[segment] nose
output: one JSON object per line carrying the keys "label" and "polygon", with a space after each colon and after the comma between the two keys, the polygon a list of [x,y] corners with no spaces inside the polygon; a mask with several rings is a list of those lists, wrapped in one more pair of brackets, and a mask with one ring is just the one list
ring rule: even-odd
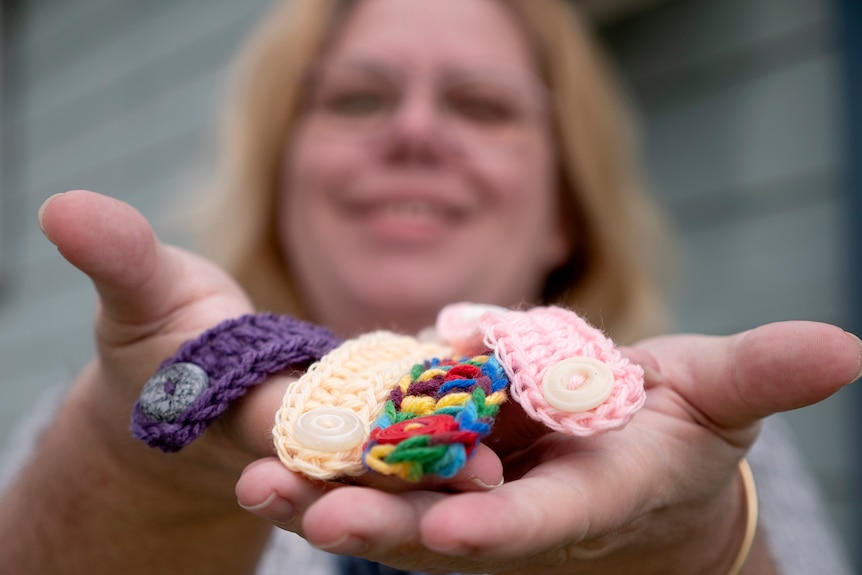
{"label": "nose", "polygon": [[457,152],[457,145],[446,127],[445,115],[432,90],[417,89],[404,95],[403,99],[393,111],[385,127],[381,130],[379,143],[386,158],[391,161],[434,164]]}

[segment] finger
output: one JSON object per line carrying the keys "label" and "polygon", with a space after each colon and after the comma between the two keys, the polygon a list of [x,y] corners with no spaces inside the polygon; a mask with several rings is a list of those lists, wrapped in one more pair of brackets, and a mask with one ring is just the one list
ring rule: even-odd
{"label": "finger", "polygon": [[[282,528],[298,532],[302,530],[300,519],[311,506],[317,502],[327,493],[339,487],[346,487],[334,482],[310,481],[285,468],[276,457],[268,457],[253,462],[244,469],[235,489],[238,503],[248,511]],[[489,489],[487,475],[481,470],[465,466],[463,475],[439,482],[451,489],[462,488],[466,490]],[[312,530],[325,546],[329,539],[339,539],[349,532],[356,531],[352,522],[339,524],[325,519],[322,531],[312,518]],[[377,540],[379,536],[378,529],[388,531],[392,529],[391,517],[386,521],[376,524],[359,512],[355,512],[368,531],[362,531],[364,540]],[[354,493],[363,494],[357,502],[351,498],[351,508],[355,503],[374,506],[377,495],[387,493],[377,488],[371,489],[363,487]],[[414,505],[398,510],[400,519],[405,522],[405,528],[416,530],[418,519]],[[496,464],[481,463],[493,469],[499,468],[499,460],[486,447],[483,454],[477,454],[479,461],[486,459],[496,460]],[[400,489],[409,488],[419,493],[418,486],[401,482]],[[326,516],[331,502],[315,513]],[[498,471],[491,471],[491,477],[496,477]],[[378,541],[374,545],[389,545]],[[335,508],[341,506],[336,498]],[[393,498],[391,502],[402,501]]]}
{"label": "finger", "polygon": [[[621,522],[633,517],[642,517],[653,508],[661,508],[676,496],[664,481],[652,481],[658,477],[667,477],[668,471],[653,440],[644,438],[644,445],[635,452],[625,446],[632,438],[605,438],[594,446],[579,440],[574,448],[570,439],[555,434],[542,440],[542,445],[534,447],[534,456],[544,462],[522,478],[485,493],[467,493],[439,502],[425,514],[421,528],[423,544],[441,554],[496,561],[515,561],[531,556],[537,561],[555,563],[554,553],[573,553],[578,544],[615,531]],[[625,533],[617,533],[613,539],[615,545],[625,545]],[[640,478],[636,485],[631,477]],[[584,549],[588,553],[600,549]]]}
{"label": "finger", "polygon": [[425,491],[412,493],[404,496],[390,494],[371,488],[340,485],[332,482],[310,481],[288,470],[275,458],[266,458],[254,462],[245,468],[235,488],[238,504],[248,511],[280,528],[300,534],[319,548],[338,553],[362,554],[373,548],[384,554],[395,546],[403,546],[407,540],[417,544],[420,506],[409,503],[410,500],[439,498],[444,495]]}
{"label": "finger", "polygon": [[859,377],[862,355],[859,339],[837,327],[821,323],[796,321],[771,324],[729,337],[683,336],[645,341],[643,346],[657,358],[664,376],[689,403],[712,422],[724,428],[742,428],[773,413],[800,408],[825,399]]}
{"label": "finger", "polygon": [[625,346],[619,348],[622,356],[631,362],[640,365],[644,372],[644,384],[647,389],[656,385],[663,381],[664,377],[660,371],[660,366],[656,358],[646,350],[641,348]]}
{"label": "finger", "polygon": [[[86,191],[73,191],[53,196],[44,203],[39,212],[40,225],[47,238],[56,245],[61,255],[93,280],[108,310],[119,313],[137,311],[141,305],[152,306],[158,310],[163,303],[162,298],[150,299],[144,295],[161,295],[160,284],[164,284],[168,274],[164,272],[158,277],[162,256],[153,232],[143,216],[129,206],[115,199]],[[150,311],[147,316],[159,315]]]}
{"label": "finger", "polygon": [[[439,502],[426,512],[421,525],[421,538],[426,547],[443,555],[460,557],[479,565],[502,565],[514,571],[524,561],[529,562],[531,572],[544,572],[545,568],[573,565],[575,561],[607,561],[592,564],[597,572],[621,572],[618,561],[622,550],[631,558],[642,552],[649,557],[664,550],[674,551],[682,539],[693,549],[702,549],[705,554],[722,548],[724,537],[717,534],[734,532],[737,527],[732,504],[738,497],[732,471],[708,487],[709,497],[687,493],[682,500],[678,488],[659,467],[639,469],[620,457],[610,466],[596,458],[573,458],[567,462],[554,461],[541,472],[484,494],[469,493]],[[635,485],[631,477],[642,477]]]}
{"label": "finger", "polygon": [[421,556],[421,541],[419,535],[419,527],[422,514],[435,503],[447,495],[430,491],[415,491],[393,494],[366,487],[346,487],[334,491],[322,498],[309,508],[303,519],[304,535],[309,542],[321,549],[339,554],[361,555],[370,559],[384,559],[390,562],[394,559],[417,558]]}
{"label": "finger", "polygon": [[[602,510],[599,515],[615,519],[632,510],[634,495],[623,472],[606,474],[607,466],[574,465],[564,457],[546,466],[543,472],[487,492],[454,494],[421,491],[393,494],[365,488],[349,487],[332,492],[309,507],[303,520],[305,536],[312,544],[332,552],[382,557],[394,550],[404,553],[417,546],[426,546],[447,556],[479,556],[495,559],[515,558],[557,545],[565,539],[583,537],[593,528],[608,528],[597,521],[591,526],[589,518],[596,509]],[[591,484],[603,487],[588,501],[578,486]],[[596,481],[598,474],[620,478],[616,481]]]}
{"label": "finger", "polygon": [[[628,489],[607,481],[595,482],[591,485],[601,485],[603,489],[588,501],[585,494],[578,486],[589,480],[583,467],[576,471],[570,466],[567,476],[562,475],[564,462],[558,461],[547,465],[541,473],[505,484],[498,489],[485,493],[469,493],[441,502],[429,511],[423,519],[422,530],[423,543],[431,549],[446,555],[482,557],[497,559],[515,559],[524,554],[534,554],[538,550],[557,547],[564,541],[582,539],[590,533],[590,506],[602,508],[608,517],[621,517]],[[601,496],[605,487],[616,492],[616,497],[605,500]]]}
{"label": "finger", "polygon": [[431,488],[436,489],[441,489],[453,491],[483,491],[496,488],[503,484],[504,479],[502,463],[498,454],[489,447],[483,444],[479,444],[473,454],[467,461],[465,465],[454,477],[436,482]]}
{"label": "finger", "polygon": [[208,293],[226,288],[227,284],[198,259],[160,244],[146,219],[132,207],[116,199],[84,190],[79,190],[51,196],[39,210],[39,223],[45,235],[68,261],[91,278],[99,294],[103,313],[118,324],[144,324],[167,317],[174,310]]}
{"label": "finger", "polygon": [[259,458],[270,458],[276,455],[276,451],[273,436],[273,428],[277,412],[282,403],[283,397],[288,387],[297,378],[287,375],[279,375],[272,378],[264,384],[256,386],[249,390],[248,394],[231,407],[228,418],[224,422],[228,427],[228,431],[242,446],[245,450]]}
{"label": "finger", "polygon": [[479,444],[465,464],[454,476],[446,478],[433,475],[428,476],[415,483],[408,482],[396,476],[387,476],[371,471],[357,478],[355,482],[361,485],[389,492],[397,492],[423,490],[452,491],[468,491],[487,490],[497,487],[503,483],[503,467],[499,457],[492,449],[483,444]]}
{"label": "finger", "polygon": [[255,461],[244,469],[235,487],[238,504],[250,512],[268,521],[281,528],[301,533],[301,518],[308,508],[328,492],[336,488],[336,484],[309,481],[285,468],[277,458],[270,457]]}

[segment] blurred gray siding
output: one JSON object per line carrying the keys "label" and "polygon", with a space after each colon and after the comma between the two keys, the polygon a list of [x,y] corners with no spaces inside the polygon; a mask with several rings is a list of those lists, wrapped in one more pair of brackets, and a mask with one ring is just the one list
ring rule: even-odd
{"label": "blurred gray siding", "polygon": [[[810,319],[846,324],[844,206],[839,183],[841,110],[837,83],[839,50],[834,38],[832,4],[816,0],[673,0],[606,27],[601,34],[611,48],[641,115],[648,164],[656,192],[664,199],[684,239],[684,280],[675,302],[680,329],[722,334],[781,319]],[[12,426],[46,386],[71,379],[91,354],[90,320],[95,299],[87,281],[63,262],[39,231],[34,217],[39,204],[50,194],[74,188],[86,188],[120,197],[138,207],[167,239],[183,243],[184,238],[164,222],[170,201],[196,183],[212,131],[214,108],[223,92],[226,66],[244,34],[268,5],[268,0],[31,0],[18,4],[6,42],[4,141],[2,291],[0,295],[0,441],[5,441]],[[790,417],[810,464],[821,481],[848,543],[858,539],[848,507],[858,504],[856,469],[851,462],[852,404],[839,397]]]}
{"label": "blurred gray siding", "polygon": [[166,222],[165,207],[196,181],[207,141],[212,135],[214,113],[224,89],[226,69],[241,40],[268,5],[267,0],[173,0],[169,2],[138,0],[32,0],[21,4],[8,56],[14,59],[9,97],[13,113],[4,118],[4,128],[14,141],[13,164],[5,166],[4,214],[7,227],[6,285],[0,305],[0,435],[4,439],[14,419],[47,385],[72,378],[92,352],[90,322],[95,298],[87,280],[63,261],[40,233],[34,216],[46,197],[69,189],[84,188],[110,194],[132,203],[154,222],[162,236],[175,241],[184,239]]}

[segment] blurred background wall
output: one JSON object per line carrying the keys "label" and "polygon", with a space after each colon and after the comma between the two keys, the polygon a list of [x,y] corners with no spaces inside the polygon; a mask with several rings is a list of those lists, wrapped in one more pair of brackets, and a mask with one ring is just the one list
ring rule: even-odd
{"label": "blurred background wall", "polygon": [[[673,300],[679,330],[726,334],[780,319],[821,320],[860,330],[851,295],[858,268],[850,224],[860,201],[848,192],[848,138],[844,128],[860,118],[846,95],[848,43],[842,39],[853,0],[605,0],[588,2],[596,15],[598,35],[608,48],[637,111],[653,187],[666,206],[682,238],[682,281]],[[15,423],[48,385],[72,379],[93,351],[89,327],[95,298],[86,279],[64,263],[36,226],[36,209],[49,194],[84,187],[118,197],[142,210],[166,241],[187,242],[171,210],[173,200],[196,186],[207,169],[217,107],[224,92],[227,67],[241,40],[271,0],[2,0],[2,182],[0,206],[0,442],[7,442]],[[856,518],[861,507],[856,414],[862,404],[858,391],[846,390],[822,404],[787,415],[807,462],[822,486],[841,534],[851,550],[862,537]]]}

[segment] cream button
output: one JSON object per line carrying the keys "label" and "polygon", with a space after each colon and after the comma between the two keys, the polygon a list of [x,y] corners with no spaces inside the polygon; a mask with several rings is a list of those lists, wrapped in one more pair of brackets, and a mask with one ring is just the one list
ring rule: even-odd
{"label": "cream button", "polygon": [[560,361],[549,368],[544,375],[541,388],[544,397],[550,405],[562,411],[572,413],[587,411],[596,407],[601,404],[610,396],[614,383],[613,373],[608,365],[596,359],[587,357],[573,357]]}
{"label": "cream button", "polygon": [[351,449],[361,444],[365,438],[365,431],[359,418],[354,412],[346,409],[334,407],[323,407],[313,409],[301,415],[294,426],[294,438],[305,448],[321,452],[334,453]]}

